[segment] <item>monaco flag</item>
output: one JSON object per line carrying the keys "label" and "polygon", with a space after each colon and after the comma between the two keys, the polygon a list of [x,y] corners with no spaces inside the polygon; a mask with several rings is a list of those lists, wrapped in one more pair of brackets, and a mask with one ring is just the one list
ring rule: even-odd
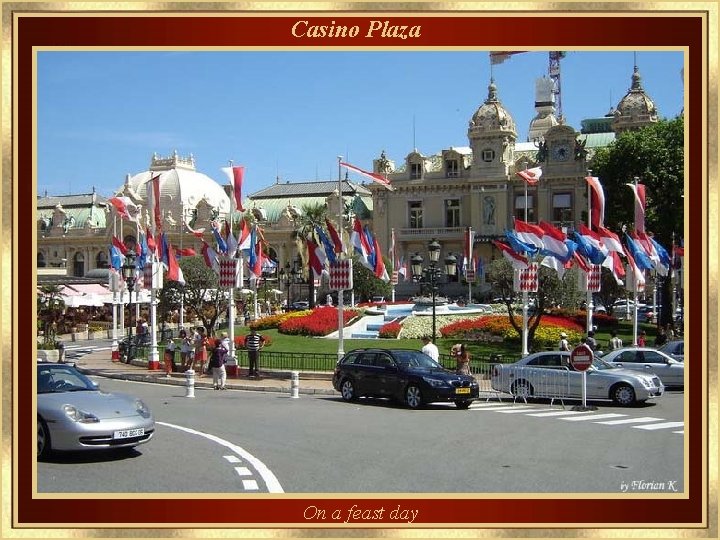
{"label": "monaco flag", "polygon": [[344,167],[349,170],[353,171],[374,181],[392,190],[393,189],[388,179],[383,176],[379,174],[367,171],[353,165],[344,162],[340,162],[340,166]]}
{"label": "monaco flag", "polygon": [[244,173],[244,166],[234,166],[232,167],[224,167],[220,169],[225,173],[233,187],[233,193],[236,207],[238,211],[242,212],[245,210],[242,205],[242,188]]}
{"label": "monaco flag", "polygon": [[534,167],[536,168],[526,169],[515,173],[522,178],[530,185],[537,185],[542,175],[542,171],[541,167]]}

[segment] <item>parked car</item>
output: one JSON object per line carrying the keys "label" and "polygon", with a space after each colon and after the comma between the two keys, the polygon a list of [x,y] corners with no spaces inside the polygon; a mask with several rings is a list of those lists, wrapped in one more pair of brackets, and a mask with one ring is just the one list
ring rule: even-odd
{"label": "parked car", "polygon": [[96,384],[70,364],[45,363],[40,361],[37,366],[37,455],[43,457],[56,450],[63,451],[94,450],[116,448],[130,448],[148,442],[154,434],[154,417],[143,401],[127,394],[102,392]]}
{"label": "parked car", "polygon": [[666,387],[684,387],[684,363],[674,359],[668,355],[655,349],[647,347],[626,347],[608,353],[601,358],[607,362],[618,367],[657,375]]}
{"label": "parked car", "polygon": [[353,401],[362,396],[385,397],[403,402],[413,409],[417,409],[428,403],[435,402],[454,402],[458,409],[467,409],[473,400],[479,397],[479,385],[473,376],[454,373],[420,351],[405,349],[390,350],[374,349],[357,349],[349,352],[337,363],[333,377],[333,385],[345,401]]}
{"label": "parked car", "polygon": [[664,353],[677,360],[680,362],[684,362],[684,340],[673,340],[668,342],[657,350]]}
{"label": "parked car", "polygon": [[307,301],[297,301],[290,304],[290,310],[293,311],[300,311],[309,309],[309,302]]}
{"label": "parked car", "polygon": [[[612,307],[612,315],[616,317],[620,318],[628,316],[632,316],[634,312],[634,301],[630,300],[617,300]],[[640,314],[643,309],[647,307],[646,304],[638,303],[638,313]]]}
{"label": "parked car", "polygon": [[[148,332],[125,337],[119,341],[118,346],[119,357],[121,362],[127,363],[138,355],[138,348],[150,346],[151,342],[151,334]],[[158,335],[158,340],[162,339]]]}
{"label": "parked car", "polygon": [[[573,369],[570,365],[570,352],[562,351],[545,351],[531,354],[512,364],[495,364],[491,374],[491,385],[494,390],[509,393],[522,398],[537,397],[561,397],[577,399],[582,397],[582,373]],[[611,400],[626,407],[664,394],[664,386],[657,376],[641,374],[628,370],[617,368],[599,358],[595,357],[587,371],[586,398],[592,400]]]}

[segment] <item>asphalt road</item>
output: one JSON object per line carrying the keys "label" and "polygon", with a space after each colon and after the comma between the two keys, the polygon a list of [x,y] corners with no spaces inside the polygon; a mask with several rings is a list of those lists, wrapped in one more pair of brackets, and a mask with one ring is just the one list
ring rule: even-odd
{"label": "asphalt road", "polygon": [[626,408],[600,403],[597,411],[581,412],[547,402],[520,403],[476,402],[467,412],[440,403],[415,412],[383,400],[361,400],[352,404],[331,396],[291,398],[286,394],[196,389],[196,398],[185,398],[184,388],[99,378],[102,389],[128,392],[144,398],[156,415],[156,436],[148,443],[128,452],[58,454],[37,465],[38,492],[127,493],[424,493],[558,493],[683,492],[683,392],[669,391],[663,398],[643,406]]}

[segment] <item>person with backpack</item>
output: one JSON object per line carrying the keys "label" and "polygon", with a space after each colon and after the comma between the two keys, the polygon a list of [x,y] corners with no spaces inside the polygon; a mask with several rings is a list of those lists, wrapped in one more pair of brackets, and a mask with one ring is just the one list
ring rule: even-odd
{"label": "person with backpack", "polygon": [[[226,373],[225,364],[227,360],[227,356],[228,350],[226,349],[224,340],[216,340],[215,344],[210,355],[209,366],[212,370],[213,382],[213,386],[215,390],[226,390]],[[223,333],[223,337],[225,337],[226,333]]]}

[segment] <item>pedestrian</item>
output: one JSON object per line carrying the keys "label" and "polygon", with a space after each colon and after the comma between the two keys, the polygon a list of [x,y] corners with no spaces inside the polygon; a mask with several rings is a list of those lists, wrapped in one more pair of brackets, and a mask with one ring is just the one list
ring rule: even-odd
{"label": "pedestrian", "polygon": [[589,330],[587,333],[587,337],[585,341],[586,345],[587,345],[593,350],[591,351],[596,351],[598,347],[597,342],[594,336],[594,334],[595,334],[593,330]]}
{"label": "pedestrian", "polygon": [[190,369],[192,364],[191,356],[193,351],[193,342],[191,337],[184,328],[179,331],[180,345],[181,363],[183,371]]}
{"label": "pedestrian", "polygon": [[617,332],[618,331],[614,330],[611,333],[611,338],[609,344],[610,350],[615,350],[623,347],[622,339],[617,336]]}
{"label": "pedestrian", "polygon": [[175,343],[171,336],[169,335],[166,343],[164,357],[166,376],[170,378],[170,374],[173,370],[173,368],[175,353]]}
{"label": "pedestrian", "polygon": [[432,358],[433,360],[438,361],[439,357],[439,352],[438,347],[434,344],[429,336],[424,336],[422,339],[424,345],[421,349],[421,351]]}
{"label": "pedestrian", "polygon": [[[202,376],[205,370],[207,361],[207,351],[208,341],[204,327],[197,327],[193,338],[194,354],[193,369]],[[195,369],[196,365],[200,369]]]}
{"label": "pedestrian", "polygon": [[464,344],[455,344],[451,349],[451,354],[455,357],[456,361],[456,373],[466,375],[470,375],[470,356],[466,349]]}
{"label": "pedestrian", "polygon": [[559,349],[561,351],[568,351],[570,350],[566,332],[561,332],[560,334]]}
{"label": "pedestrian", "polygon": [[641,330],[637,340],[637,345],[640,347],[646,347],[646,332],[643,330]]}
{"label": "pedestrian", "polygon": [[660,327],[658,330],[655,340],[654,345],[657,349],[666,343],[667,343],[668,339],[667,334],[664,327]]}
{"label": "pedestrian", "polygon": [[[226,372],[225,365],[227,358],[228,349],[226,347],[226,343],[225,339],[216,340],[210,356],[209,365],[212,370],[213,382],[213,386],[215,390],[226,390]],[[222,336],[227,339],[227,334],[223,332]]]}
{"label": "pedestrian", "polygon": [[249,367],[248,377],[254,377],[259,378],[258,366],[260,351],[264,345],[265,340],[261,335],[257,334],[255,328],[251,327],[250,330],[250,334],[245,337],[245,347],[248,351]]}

